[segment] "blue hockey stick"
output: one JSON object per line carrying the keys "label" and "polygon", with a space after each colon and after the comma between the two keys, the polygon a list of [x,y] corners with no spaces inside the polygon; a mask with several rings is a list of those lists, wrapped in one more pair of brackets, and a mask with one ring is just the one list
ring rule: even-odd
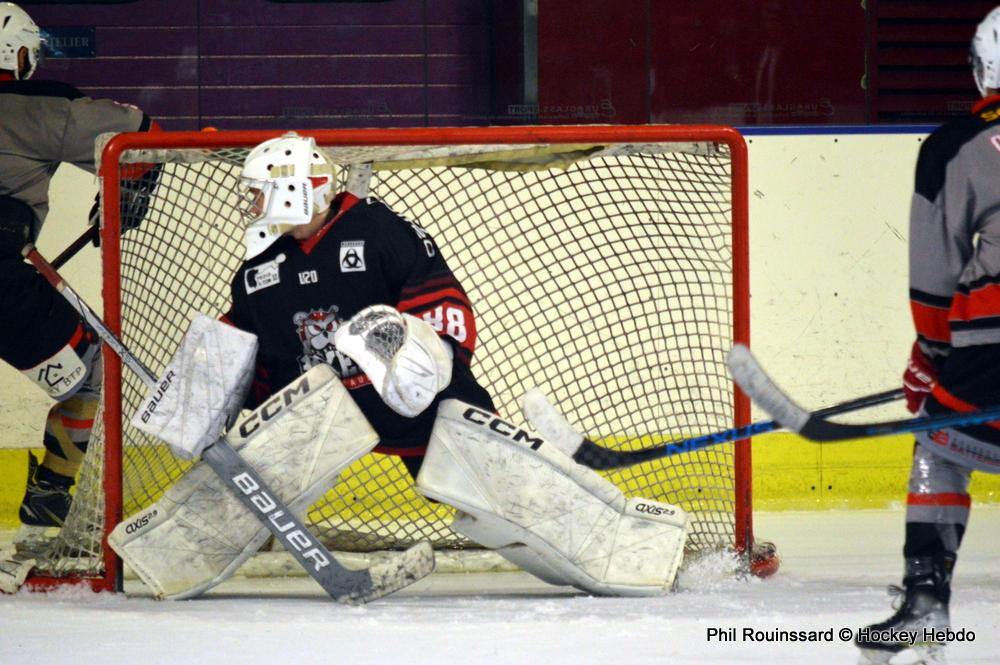
{"label": "blue hockey stick", "polygon": [[[783,427],[777,420],[756,422],[749,425],[633,451],[612,450],[601,446],[585,438],[573,454],[573,459],[579,463],[594,469],[605,470],[637,464],[661,458],[690,452],[770,432]],[[900,399],[905,395],[902,388],[876,393],[822,409],[810,415],[821,417],[842,414],[887,403]]]}

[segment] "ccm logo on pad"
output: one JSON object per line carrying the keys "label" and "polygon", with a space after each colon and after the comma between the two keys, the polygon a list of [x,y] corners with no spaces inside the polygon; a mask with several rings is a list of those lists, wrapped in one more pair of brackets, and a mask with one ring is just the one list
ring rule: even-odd
{"label": "ccm logo on pad", "polygon": [[291,405],[296,395],[305,395],[311,392],[307,377],[301,376],[298,382],[291,384],[269,400],[261,407],[248,416],[239,426],[240,436],[247,437],[262,426],[262,424],[272,419],[285,408]]}
{"label": "ccm logo on pad", "polygon": [[533,450],[537,450],[543,443],[543,439],[533,437],[523,430],[487,412],[473,408],[469,408],[463,414],[464,419],[477,425],[486,427],[493,431],[511,439],[516,442],[528,443]]}

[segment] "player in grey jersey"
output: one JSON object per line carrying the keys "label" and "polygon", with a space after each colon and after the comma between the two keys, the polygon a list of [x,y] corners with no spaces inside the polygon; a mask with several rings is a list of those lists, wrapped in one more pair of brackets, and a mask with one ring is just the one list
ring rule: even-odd
{"label": "player in grey jersey", "polygon": [[[976,83],[982,98],[967,115],[937,128],[923,144],[918,159],[910,217],[910,302],[917,336],[903,377],[908,406],[912,413],[935,414],[951,411],[966,412],[1000,403],[1000,192],[996,178],[1000,164],[1000,6],[987,15],[975,32],[970,59]],[[868,627],[870,631],[858,638],[863,663],[885,663],[902,650],[912,647],[926,664],[943,662],[943,645],[934,639],[923,640],[923,629],[948,628],[952,572],[970,513],[969,481],[972,469],[1000,473],[1000,421],[979,426],[917,433],[907,499],[903,586],[890,588],[901,598],[898,611],[888,620]],[[913,645],[889,636],[915,630],[919,642]]]}
{"label": "player in grey jersey", "polygon": [[[97,405],[100,382],[100,347],[96,336],[61,296],[21,258],[21,247],[37,238],[48,213],[49,182],[61,163],[69,163],[95,173],[94,140],[104,132],[147,131],[156,125],[138,108],[106,100],[94,100],[65,83],[29,80],[38,65],[41,51],[41,30],[24,10],[11,2],[0,2],[0,359],[18,369],[56,402],[48,414],[44,435],[45,457],[40,465],[30,456],[27,489],[18,515],[24,526],[17,541],[28,542],[47,528],[61,526],[70,506],[70,490],[85,453]],[[133,173],[131,223],[137,225],[156,180],[156,172]]]}

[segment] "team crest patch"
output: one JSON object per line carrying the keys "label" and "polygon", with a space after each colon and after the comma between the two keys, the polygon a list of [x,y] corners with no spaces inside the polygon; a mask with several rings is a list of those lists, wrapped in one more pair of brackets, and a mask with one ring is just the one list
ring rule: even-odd
{"label": "team crest patch", "polygon": [[285,261],[286,256],[282,253],[272,260],[246,270],[244,276],[246,292],[248,295],[263,289],[280,283],[280,279],[279,264]]}
{"label": "team crest patch", "polygon": [[327,309],[312,309],[307,312],[298,312],[293,315],[293,323],[303,347],[303,354],[298,357],[302,373],[319,364],[329,364],[343,379],[361,373],[355,363],[347,356],[337,351],[334,342],[334,335],[344,321],[338,315],[339,307],[334,305]]}
{"label": "team crest patch", "polygon": [[364,255],[364,241],[342,241],[340,247],[340,264],[341,272],[358,272],[365,271],[366,267]]}

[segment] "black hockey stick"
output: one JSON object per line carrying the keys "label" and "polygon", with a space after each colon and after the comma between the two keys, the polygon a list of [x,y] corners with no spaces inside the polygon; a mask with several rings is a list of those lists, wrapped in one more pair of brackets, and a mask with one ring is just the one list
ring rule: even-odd
{"label": "black hockey stick", "polygon": [[[586,438],[580,444],[572,456],[575,461],[592,469],[605,470],[628,466],[680,454],[687,453],[773,431],[783,426],[778,422],[773,420],[757,422],[744,426],[637,450],[627,451],[608,449]],[[891,402],[900,399],[905,395],[903,389],[893,389],[861,397],[816,411],[812,415],[823,417],[847,413]]]}
{"label": "black hockey stick", "polygon": [[51,262],[51,266],[56,270],[60,268],[80,251],[84,247],[91,243],[93,239],[99,234],[99,226],[95,224],[91,224],[83,234],[72,243]]}
{"label": "black hockey stick", "polygon": [[[222,436],[203,451],[202,458],[232,492],[260,521],[316,581],[336,600],[353,604],[368,602],[405,587],[430,573],[434,566],[433,552],[427,542],[422,542],[388,561],[374,565],[367,569],[355,571],[344,568],[318,539],[314,538],[298,518],[257,473],[232,447]],[[48,281],[52,284],[98,333],[100,337],[147,386],[155,386],[157,378],[124,344],[87,305],[30,243],[21,252]],[[296,535],[308,541],[308,546],[290,537]],[[308,558],[305,552],[313,552]]]}
{"label": "black hockey stick", "polygon": [[818,413],[810,413],[796,403],[771,379],[745,345],[735,345],[728,356],[729,369],[735,381],[754,401],[785,427],[811,440],[823,442],[934,430],[950,427],[972,426],[1000,419],[1000,406],[993,406],[967,413],[955,413],[863,424],[844,424],[831,422]]}

